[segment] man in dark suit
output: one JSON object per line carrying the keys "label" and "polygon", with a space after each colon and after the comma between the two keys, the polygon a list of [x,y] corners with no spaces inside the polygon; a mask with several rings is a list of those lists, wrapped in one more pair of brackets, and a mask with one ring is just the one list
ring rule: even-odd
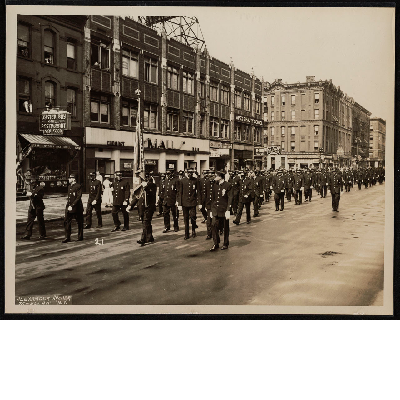
{"label": "man in dark suit", "polygon": [[281,169],[278,169],[277,173],[274,177],[272,181],[272,188],[274,192],[275,207],[275,211],[279,211],[279,205],[280,207],[280,211],[284,211],[284,199],[286,183],[286,179]]}
{"label": "man in dark suit", "polygon": [[234,219],[233,223],[239,226],[244,206],[246,207],[246,211],[247,223],[251,222],[250,206],[251,202],[252,180],[246,175],[244,171],[240,171],[239,175],[241,180],[240,181],[239,203],[237,212],[235,220]]}
{"label": "man in dark suit", "polygon": [[205,189],[206,183],[208,180],[208,170],[203,170],[202,172],[202,176],[199,180],[199,186],[201,202],[201,208],[200,210],[202,214],[203,218],[202,223],[206,223],[207,219],[207,213],[205,205]]}
{"label": "man in dark suit", "polygon": [[342,177],[340,172],[337,167],[336,170],[331,173],[329,184],[329,189],[331,193],[332,199],[332,210],[336,212],[338,212],[340,197],[341,188],[343,183],[342,181]]}
{"label": "man in dark suit", "polygon": [[154,239],[152,233],[152,227],[151,223],[153,215],[156,210],[156,205],[157,187],[152,178],[148,173],[142,183],[143,193],[143,207],[144,211],[143,220],[142,224],[143,228],[141,239],[136,242],[142,246],[146,243],[153,243]]}
{"label": "man in dark suit", "polygon": [[184,240],[189,239],[189,218],[191,223],[192,229],[192,238],[196,237],[196,230],[197,226],[196,221],[196,206],[200,204],[201,199],[200,194],[198,179],[193,176],[195,170],[191,169],[188,169],[185,177],[180,180],[178,191],[178,210],[182,209],[183,213],[183,217],[185,226],[185,233]]}
{"label": "man in dark suit", "polygon": [[295,205],[298,205],[302,204],[302,197],[303,179],[303,175],[300,169],[298,169],[294,175],[293,180],[293,185],[295,201]]}
{"label": "man in dark suit", "polygon": [[66,243],[71,241],[70,237],[71,235],[71,227],[72,219],[76,219],[78,226],[78,237],[77,241],[83,241],[83,228],[84,220],[83,213],[84,209],[81,197],[82,197],[82,189],[81,185],[76,182],[76,177],[74,174],[70,174],[69,178],[69,182],[67,202],[65,212],[64,226],[65,228],[65,238],[61,243]]}
{"label": "man in dark suit", "polygon": [[158,187],[158,203],[159,211],[158,216],[162,216],[163,214],[163,206],[164,200],[165,184],[166,174],[164,173],[160,173],[160,179]]}
{"label": "man in dark suit", "polygon": [[92,209],[95,209],[98,222],[97,228],[102,228],[102,216],[101,212],[102,194],[102,184],[96,177],[95,171],[89,174],[90,180],[89,196],[86,211],[86,224],[84,229],[90,229],[92,224]]}
{"label": "man in dark suit", "polygon": [[223,225],[224,239],[224,243],[220,250],[226,250],[229,246],[229,226],[230,210],[232,203],[233,193],[231,184],[225,181],[225,171],[218,171],[215,176],[215,182],[212,187],[211,211],[210,215],[212,218],[212,235],[214,244],[210,251],[214,251],[219,248],[220,238],[219,233],[221,224]]}
{"label": "man in dark suit", "polygon": [[177,177],[175,176],[175,172],[173,168],[170,168],[164,183],[164,197],[163,202],[164,224],[164,228],[163,233],[166,233],[170,231],[170,213],[172,213],[174,229],[175,232],[179,231],[177,208],[176,201],[177,203],[177,196],[179,181]]}
{"label": "man in dark suit", "polygon": [[39,185],[35,179],[30,179],[30,191],[25,194],[30,198],[30,202],[28,210],[28,218],[26,228],[26,232],[22,239],[29,240],[32,235],[32,229],[35,218],[37,217],[38,222],[39,226],[39,239],[42,240],[46,239],[46,233],[44,217],[43,212],[45,208],[43,200],[44,195],[44,191],[43,187]]}
{"label": "man in dark suit", "polygon": [[233,194],[232,211],[235,216],[237,213],[239,202],[239,197],[240,189],[241,179],[238,172],[236,171],[235,171],[232,178],[232,182],[229,182],[232,184]]}
{"label": "man in dark suit", "polygon": [[260,168],[256,168],[254,180],[254,196],[255,194],[254,203],[254,217],[258,217],[259,215],[259,211],[264,194],[264,178],[261,174]]}
{"label": "man in dark suit", "polygon": [[[113,198],[113,202],[112,215],[114,223],[114,229],[110,232],[120,231],[118,230],[124,231],[129,230],[129,215],[127,211],[127,208],[130,196],[130,186],[128,182],[122,182],[122,172],[120,171],[115,172],[116,181],[114,184]],[[120,227],[121,223],[118,217],[118,212],[122,210],[124,221],[124,226],[121,230]]]}
{"label": "man in dark suit", "polygon": [[304,198],[305,197],[305,202],[310,201],[311,203],[312,195],[313,181],[313,177],[311,171],[307,168],[303,176]]}

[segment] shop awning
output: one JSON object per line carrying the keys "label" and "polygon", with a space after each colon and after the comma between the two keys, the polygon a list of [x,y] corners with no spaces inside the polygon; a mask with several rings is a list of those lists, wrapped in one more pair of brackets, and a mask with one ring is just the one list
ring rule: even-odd
{"label": "shop awning", "polygon": [[70,138],[61,136],[51,136],[28,134],[20,134],[20,139],[26,143],[21,143],[24,147],[28,145],[32,148],[43,148],[64,149],[79,150],[82,148]]}

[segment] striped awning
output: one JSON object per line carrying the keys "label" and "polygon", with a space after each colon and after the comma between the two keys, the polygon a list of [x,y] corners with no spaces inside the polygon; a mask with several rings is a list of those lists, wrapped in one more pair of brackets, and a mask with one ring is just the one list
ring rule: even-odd
{"label": "striped awning", "polygon": [[30,147],[43,148],[66,149],[79,150],[82,148],[70,138],[61,136],[50,136],[30,134],[19,134],[21,142],[25,140],[25,145],[30,145]]}

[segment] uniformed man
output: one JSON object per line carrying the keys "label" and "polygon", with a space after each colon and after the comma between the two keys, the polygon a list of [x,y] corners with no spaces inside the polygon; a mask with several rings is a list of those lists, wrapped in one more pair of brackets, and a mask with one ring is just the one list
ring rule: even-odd
{"label": "uniformed man", "polygon": [[86,224],[84,229],[90,229],[92,224],[92,210],[94,206],[94,210],[95,208],[98,223],[97,228],[102,228],[102,216],[101,212],[102,196],[102,184],[96,177],[95,171],[89,174],[90,179],[89,196],[87,204],[86,213]]}
{"label": "uniformed man", "polygon": [[239,197],[241,181],[238,171],[237,172],[236,170],[231,182],[232,186],[233,194],[232,211],[235,216],[237,213],[239,202]]}
{"label": "uniformed man", "polygon": [[[124,231],[129,230],[129,215],[126,209],[127,209],[128,204],[130,196],[130,186],[128,182],[122,182],[122,172],[120,171],[115,172],[116,181],[114,184],[113,198],[113,202],[112,215],[114,223],[114,229],[110,232],[120,231],[118,230]],[[121,223],[118,216],[119,211],[122,211],[123,216],[124,220],[124,226],[121,230],[120,227]]]}
{"label": "uniformed man", "polygon": [[234,219],[233,223],[239,226],[244,206],[246,207],[246,211],[247,223],[249,224],[251,221],[250,207],[251,203],[251,198],[250,196],[252,188],[252,182],[248,175],[244,171],[240,171],[239,174],[240,180],[239,203],[237,212],[235,220]]}
{"label": "uniformed man", "polygon": [[82,200],[82,189],[81,185],[76,182],[76,177],[74,174],[70,174],[69,178],[69,182],[67,202],[65,212],[64,226],[65,230],[65,238],[61,243],[66,243],[71,241],[71,227],[72,219],[76,219],[78,226],[78,237],[77,241],[83,241],[83,229],[84,221],[83,212],[84,210]]}
{"label": "uniformed man", "polygon": [[215,182],[212,187],[211,215],[212,219],[212,235],[214,244],[210,251],[214,251],[219,248],[220,238],[219,233],[221,224],[223,224],[224,240],[221,250],[226,250],[229,246],[229,226],[230,210],[233,196],[232,185],[225,181],[225,171],[218,171],[215,176]]}
{"label": "uniformed man", "polygon": [[206,221],[207,233],[206,240],[208,240],[212,239],[212,218],[211,214],[212,198],[212,190],[215,180],[215,174],[211,171],[209,171],[207,175],[207,179],[205,187],[205,206],[207,213],[207,223]]}
{"label": "uniformed man", "polygon": [[260,168],[257,167],[255,172],[254,179],[254,213],[253,217],[258,217],[259,215],[259,208],[260,210],[262,200],[264,196],[264,179],[262,175],[261,174]]}
{"label": "uniformed man", "polygon": [[146,174],[145,179],[142,183],[143,193],[143,205],[144,213],[143,220],[142,224],[143,228],[141,239],[136,242],[142,246],[146,243],[153,243],[154,239],[152,233],[152,227],[151,223],[153,215],[156,210],[156,205],[157,187],[152,178],[150,174]]}
{"label": "uniformed man", "polygon": [[326,170],[324,169],[323,169],[320,174],[319,182],[320,188],[320,194],[321,198],[325,198],[327,194],[328,180],[328,174]]}
{"label": "uniformed man", "polygon": [[207,211],[205,205],[206,198],[205,197],[205,186],[208,179],[207,174],[208,176],[208,170],[203,170],[202,172],[202,176],[199,180],[199,186],[201,202],[201,208],[200,210],[202,214],[203,218],[202,223],[206,223],[207,219]]}
{"label": "uniformed man", "polygon": [[173,168],[169,168],[167,171],[168,173],[164,183],[164,198],[163,202],[164,228],[163,233],[166,233],[170,231],[170,213],[172,213],[173,223],[175,232],[179,231],[177,208],[176,201],[177,203],[177,196],[179,181],[177,177],[175,176],[175,172]]}
{"label": "uniformed man", "polygon": [[201,208],[200,201],[200,193],[198,179],[193,177],[194,170],[191,168],[187,170],[186,176],[181,179],[178,190],[178,210],[182,210],[183,214],[185,229],[185,234],[184,238],[185,240],[189,239],[189,217],[191,222],[192,230],[192,238],[196,237],[196,230],[197,226],[196,221],[196,207],[198,204]]}
{"label": "uniformed man", "polygon": [[284,211],[284,197],[285,193],[286,181],[285,177],[284,177],[282,169],[278,169],[277,173],[274,177],[272,181],[272,189],[274,192],[275,207],[275,211],[279,211],[279,205],[280,207],[280,211]]}
{"label": "uniformed man", "polygon": [[269,202],[271,193],[271,185],[273,174],[271,169],[265,173],[265,198],[266,202]]}
{"label": "uniformed man", "polygon": [[26,232],[22,239],[29,240],[32,235],[32,230],[34,221],[37,216],[39,227],[39,239],[42,240],[46,239],[46,232],[45,225],[44,216],[43,212],[45,208],[43,200],[44,194],[44,190],[42,186],[38,184],[37,180],[32,178],[33,179],[29,179],[30,191],[25,194],[30,198],[30,202],[28,210],[28,216],[26,228]]}
{"label": "uniformed man", "polygon": [[343,177],[345,189],[346,192],[350,192],[350,190],[352,183],[353,177],[350,169],[348,168],[347,167],[343,174]]}
{"label": "uniformed man", "polygon": [[303,179],[303,175],[301,170],[297,168],[296,174],[294,174],[293,181],[293,185],[295,201],[295,205],[301,205],[302,203],[302,197]]}
{"label": "uniformed man", "polygon": [[312,198],[313,178],[311,172],[308,167],[306,170],[304,174],[303,175],[303,182],[304,192],[305,202],[310,201],[310,203]]}
{"label": "uniformed man", "polygon": [[342,183],[342,177],[338,168],[336,168],[336,170],[331,174],[329,184],[329,189],[331,193],[332,199],[332,210],[336,212],[338,212],[339,203],[340,199],[340,195]]}
{"label": "uniformed man", "polygon": [[163,212],[164,195],[165,189],[165,184],[166,174],[164,173],[160,173],[160,179],[158,187],[158,203],[159,211],[158,216],[160,216],[164,215]]}
{"label": "uniformed man", "polygon": [[291,202],[291,198],[293,194],[293,171],[291,168],[286,174],[286,189],[285,187],[286,193],[286,200],[289,202]]}

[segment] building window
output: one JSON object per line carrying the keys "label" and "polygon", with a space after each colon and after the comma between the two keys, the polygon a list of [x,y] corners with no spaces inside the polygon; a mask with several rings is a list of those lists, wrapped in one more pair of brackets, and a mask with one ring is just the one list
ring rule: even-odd
{"label": "building window", "polygon": [[177,68],[170,66],[168,66],[167,75],[167,87],[173,90],[179,90],[179,71]]}
{"label": "building window", "polygon": [[283,125],[281,128],[281,136],[284,137],[285,135],[285,128]]}
{"label": "building window", "polygon": [[210,83],[210,100],[216,102],[218,101],[218,84],[214,83]]}
{"label": "building window", "polygon": [[275,131],[275,127],[271,127],[271,138],[273,141]]}
{"label": "building window", "polygon": [[271,121],[275,121],[275,116],[274,111],[271,111]]}
{"label": "building window", "polygon": [[218,118],[210,117],[210,136],[217,137],[219,137],[219,123]]}
{"label": "building window", "polygon": [[284,151],[285,149],[285,142],[283,141],[281,141],[281,150]]}
{"label": "building window", "polygon": [[179,130],[179,110],[172,109],[168,109],[167,112],[167,125],[166,127],[167,131],[178,132]]}
{"label": "building window", "polygon": [[193,74],[188,72],[183,71],[183,92],[188,94],[192,94],[194,93],[193,84]]}
{"label": "building window", "polygon": [[285,96],[283,93],[281,97],[282,105],[283,107],[285,104]]}
{"label": "building window", "polygon": [[319,109],[315,109],[314,112],[314,119],[318,119],[319,117]]}
{"label": "building window", "polygon": [[264,135],[264,145],[268,145],[268,136],[265,132]]}
{"label": "building window", "polygon": [[320,126],[316,125],[314,127],[314,135],[318,135],[319,133],[319,127]]}
{"label": "building window", "polygon": [[295,150],[295,141],[291,141],[290,144],[290,149],[293,153]]}
{"label": "building window", "polygon": [[30,113],[32,113],[31,92],[31,83],[29,79],[24,78],[20,77],[18,82],[19,94],[18,100],[19,102],[19,111]]}
{"label": "building window", "polygon": [[72,117],[76,117],[76,90],[72,88],[67,88],[67,110],[71,115]]}
{"label": "building window", "polygon": [[244,110],[246,111],[250,111],[250,94],[246,93],[244,93],[243,96]]}
{"label": "building window", "polygon": [[314,151],[318,151],[319,147],[319,142],[318,141],[314,141]]}
{"label": "building window", "polygon": [[139,61],[138,54],[135,52],[124,50],[122,52],[122,75],[134,78],[138,78],[138,69]]}
{"label": "building window", "polygon": [[206,82],[202,81],[200,83],[200,96],[203,100],[206,96],[205,89],[206,87],[205,88],[205,83]]}
{"label": "building window", "polygon": [[91,45],[91,66],[102,69],[110,69],[110,44],[102,42],[96,38],[92,38]]}
{"label": "building window", "polygon": [[50,81],[46,81],[48,82],[45,82],[45,106],[48,107],[54,107],[56,104],[56,100],[55,102],[56,96],[56,84]]}
{"label": "building window", "polygon": [[132,127],[136,127],[137,123],[137,121],[138,105],[136,101],[134,102],[123,101],[122,103],[121,114],[121,125],[126,126]]}
{"label": "building window", "polygon": [[73,70],[77,69],[76,68],[76,48],[75,44],[71,42],[67,42],[67,68]]}
{"label": "building window", "polygon": [[291,113],[291,119],[294,120],[296,119],[295,112],[295,110],[292,110]]}
{"label": "building window", "polygon": [[259,127],[255,127],[254,131],[255,135],[255,142],[260,143],[261,143],[261,128]]}
{"label": "building window", "polygon": [[30,29],[27,25],[19,24],[18,23],[17,30],[17,37],[18,55],[20,56],[29,58],[30,56]]}
{"label": "building window", "polygon": [[295,95],[291,95],[291,105],[295,105]]}
{"label": "building window", "polygon": [[221,103],[227,105],[229,105],[229,88],[225,86],[221,86]]}
{"label": "building window", "polygon": [[193,129],[194,113],[190,112],[184,112],[183,118],[184,124],[184,132],[187,133],[191,134],[193,133]]}
{"label": "building window", "polygon": [[252,140],[251,135],[251,129],[250,125],[244,125],[243,127],[242,136],[242,140],[246,141],[250,141]]}
{"label": "building window", "polygon": [[319,93],[314,93],[314,103],[317,104],[319,103]]}
{"label": "building window", "polygon": [[221,138],[228,139],[229,137],[229,121],[225,120],[221,120]]}
{"label": "building window", "polygon": [[148,57],[146,57],[144,61],[145,67],[145,81],[156,84],[158,81],[158,63],[156,59],[152,59]]}
{"label": "building window", "polygon": [[295,126],[291,127],[291,135],[294,136],[295,134],[295,127],[293,127]]}
{"label": "building window", "polygon": [[281,120],[284,121],[285,121],[285,111],[281,111]]}
{"label": "building window", "polygon": [[200,134],[201,136],[205,136],[206,132],[205,131],[205,118],[204,114],[201,114],[200,117]]}
{"label": "building window", "polygon": [[156,129],[158,125],[157,116],[157,105],[153,104],[145,103],[144,106],[144,118],[143,124],[145,128]]}
{"label": "building window", "polygon": [[235,90],[235,95],[234,93],[235,101],[235,107],[240,109],[241,107],[241,92],[237,90]]}
{"label": "building window", "polygon": [[55,35],[53,31],[45,29],[47,30],[44,30],[44,62],[47,64],[55,64]]}
{"label": "building window", "polygon": [[273,96],[271,96],[271,106],[274,106],[275,101],[275,97]]}
{"label": "building window", "polygon": [[257,114],[261,114],[261,99],[258,97],[256,97],[255,100],[255,113]]}
{"label": "building window", "polygon": [[235,123],[234,128],[234,140],[238,141],[241,140],[241,125]]}
{"label": "building window", "polygon": [[91,121],[100,123],[109,124],[110,122],[110,99],[106,96],[93,96],[91,99]]}

